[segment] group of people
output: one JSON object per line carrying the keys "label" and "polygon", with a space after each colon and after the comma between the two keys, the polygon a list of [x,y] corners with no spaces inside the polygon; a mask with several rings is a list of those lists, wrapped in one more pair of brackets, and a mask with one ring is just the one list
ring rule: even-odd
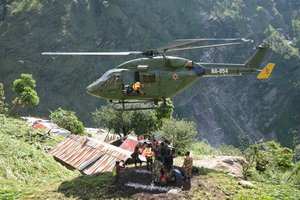
{"label": "group of people", "polygon": [[[146,159],[147,170],[152,170],[152,180],[155,182],[165,183],[168,179],[172,180],[176,178],[172,176],[173,162],[173,156],[171,150],[166,143],[160,141],[153,139],[149,142],[141,142],[137,144],[131,156],[134,161],[136,167],[139,162],[140,166],[143,164],[138,155],[145,155]],[[187,152],[186,157],[184,161],[183,168],[183,173],[186,179],[189,179],[191,176],[193,160],[190,156],[190,152]]]}

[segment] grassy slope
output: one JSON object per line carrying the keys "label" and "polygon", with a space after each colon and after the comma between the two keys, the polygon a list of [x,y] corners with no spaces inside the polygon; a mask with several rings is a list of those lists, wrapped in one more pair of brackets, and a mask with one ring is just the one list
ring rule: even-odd
{"label": "grassy slope", "polygon": [[243,187],[237,183],[236,179],[233,178],[226,174],[210,170],[203,170],[199,172],[202,174],[196,177],[200,182],[199,187],[192,188],[191,192],[192,194],[192,199],[250,199],[295,199],[295,200],[300,198],[300,193],[299,189],[297,189],[290,185],[278,185],[264,184],[256,182],[252,182],[256,188],[248,189]]}
{"label": "grassy slope", "polygon": [[[71,171],[62,166],[42,150],[43,146],[56,143],[52,141],[39,142],[38,137],[34,137],[35,131],[27,127],[26,123],[20,120],[11,118],[6,118],[0,115],[0,199],[31,199],[33,198],[44,199],[48,198],[53,199],[57,199],[61,198],[66,199],[103,199],[119,197],[122,198],[131,198],[125,195],[124,190],[118,190],[113,183],[114,180],[110,173],[99,174],[92,176],[83,176],[76,171]],[[216,197],[223,199],[229,198],[232,199],[283,199],[286,197],[289,199],[300,199],[300,191],[289,185],[270,185],[259,183],[255,183],[256,189],[245,189],[238,185],[236,180],[226,174],[211,170],[201,169],[199,175],[194,177],[194,180],[199,183],[192,187],[187,197],[194,199],[213,199]],[[213,150],[203,145],[203,152],[209,153]],[[28,138],[28,133],[32,136]],[[218,151],[214,151],[213,156],[217,152]],[[31,140],[29,138],[36,138]]]}

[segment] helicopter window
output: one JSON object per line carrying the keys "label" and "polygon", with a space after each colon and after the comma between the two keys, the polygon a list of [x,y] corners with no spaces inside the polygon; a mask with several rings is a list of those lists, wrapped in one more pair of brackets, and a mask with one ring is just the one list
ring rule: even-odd
{"label": "helicopter window", "polygon": [[136,81],[140,82],[140,77],[139,72],[135,72],[134,76],[135,80]]}
{"label": "helicopter window", "polygon": [[107,71],[104,75],[100,77],[99,81],[105,81],[109,78],[111,77],[112,73],[111,71]]}
{"label": "helicopter window", "polygon": [[155,74],[151,73],[147,73],[149,74],[143,74],[143,82],[147,83],[151,83],[155,82]]}

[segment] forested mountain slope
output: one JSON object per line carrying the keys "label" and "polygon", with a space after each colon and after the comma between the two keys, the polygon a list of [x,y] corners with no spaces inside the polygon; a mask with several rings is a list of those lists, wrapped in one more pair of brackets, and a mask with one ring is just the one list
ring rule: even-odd
{"label": "forested mountain slope", "polygon": [[25,112],[28,113],[47,116],[51,110],[61,107],[75,111],[84,122],[91,125],[91,112],[107,101],[97,99],[86,94],[85,87],[110,68],[133,57],[47,57],[40,54],[45,51],[107,51],[140,50],[158,47],[172,40],[180,38],[227,37],[238,37],[251,38],[255,42],[239,46],[225,48],[197,50],[176,55],[203,62],[244,62],[251,54],[253,48],[265,39],[272,49],[264,62],[276,62],[276,67],[270,80],[257,80],[254,76],[214,78],[202,79],[189,89],[174,98],[176,116],[188,118],[197,123],[200,138],[206,138],[213,144],[228,143],[236,145],[245,145],[261,138],[276,139],[285,145],[292,147],[299,141],[300,117],[300,73],[299,66],[300,62],[298,49],[300,45],[300,2],[296,0],[212,0],[200,1],[168,0],[162,1],[146,0],[114,1],[90,0],[5,0],[0,2],[0,82],[4,83],[7,99],[11,100],[13,96],[11,89],[13,80],[21,73],[32,73],[37,80],[40,105]]}

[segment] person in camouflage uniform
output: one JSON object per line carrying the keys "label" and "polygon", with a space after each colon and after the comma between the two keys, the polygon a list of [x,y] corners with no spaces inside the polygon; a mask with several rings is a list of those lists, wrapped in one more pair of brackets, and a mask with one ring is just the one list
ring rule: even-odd
{"label": "person in camouflage uniform", "polygon": [[183,165],[185,176],[185,177],[189,179],[191,177],[193,164],[193,158],[190,157],[190,153],[188,150],[186,153],[186,159],[185,157]]}
{"label": "person in camouflage uniform", "polygon": [[160,171],[163,167],[163,162],[162,164],[161,159],[159,156],[154,162],[152,170],[152,180],[155,182],[159,182],[160,177],[161,173]]}

